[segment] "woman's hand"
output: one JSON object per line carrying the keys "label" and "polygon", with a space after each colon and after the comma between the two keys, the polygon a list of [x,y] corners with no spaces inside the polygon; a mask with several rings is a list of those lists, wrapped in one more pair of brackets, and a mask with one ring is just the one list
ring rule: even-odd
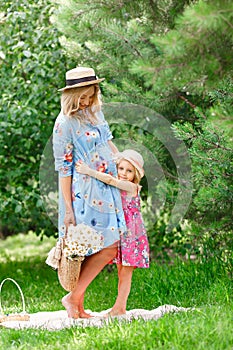
{"label": "woman's hand", "polygon": [[79,161],[80,162],[76,162],[75,167],[76,171],[82,174],[88,175],[90,174],[90,170],[91,170],[89,166],[88,165],[84,163]]}
{"label": "woman's hand", "polygon": [[68,226],[72,224],[73,224],[75,227],[76,223],[74,215],[73,210],[69,210],[71,211],[66,211],[65,213],[64,220],[64,224],[66,227],[66,231],[67,233]]}

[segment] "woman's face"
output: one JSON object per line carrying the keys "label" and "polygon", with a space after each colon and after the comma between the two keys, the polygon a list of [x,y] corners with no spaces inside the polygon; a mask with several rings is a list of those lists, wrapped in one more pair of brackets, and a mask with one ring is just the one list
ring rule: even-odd
{"label": "woman's face", "polygon": [[95,93],[95,89],[94,86],[92,86],[87,90],[80,96],[79,105],[79,109],[82,110],[92,105],[94,98]]}
{"label": "woman's face", "polygon": [[123,159],[119,162],[117,169],[118,169],[118,179],[125,181],[128,181],[133,182],[134,179],[136,174],[135,175],[135,170],[134,166],[128,161]]}

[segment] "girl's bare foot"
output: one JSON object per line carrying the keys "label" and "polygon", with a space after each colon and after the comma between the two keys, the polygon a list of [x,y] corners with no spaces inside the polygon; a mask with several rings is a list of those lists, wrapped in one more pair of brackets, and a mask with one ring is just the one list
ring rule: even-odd
{"label": "girl's bare foot", "polygon": [[104,316],[105,318],[119,316],[124,315],[126,314],[126,310],[116,310],[112,309],[112,310],[105,314]]}

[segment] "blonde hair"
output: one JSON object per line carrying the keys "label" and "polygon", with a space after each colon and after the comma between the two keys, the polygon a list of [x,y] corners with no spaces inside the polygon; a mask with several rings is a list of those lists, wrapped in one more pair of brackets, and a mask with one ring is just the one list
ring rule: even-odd
{"label": "blonde hair", "polygon": [[139,184],[141,180],[142,177],[141,176],[139,172],[135,166],[127,159],[124,158],[120,158],[116,160],[116,164],[117,168],[118,171],[118,167],[121,161],[124,160],[128,162],[133,166],[135,173],[135,174],[134,178],[132,182],[136,184]]}
{"label": "blonde hair", "polygon": [[[80,121],[81,122],[88,119],[92,122],[96,122],[97,120],[95,113],[96,112],[100,111],[101,107],[100,92],[99,85],[97,84],[92,84],[94,85],[90,85],[82,87],[78,87],[64,90],[62,93],[61,98],[61,105],[64,115],[65,115],[72,118],[73,117],[77,117]],[[84,111],[83,116],[82,116],[78,114],[79,109],[79,105],[81,96],[88,92],[93,86],[94,90],[93,101],[89,109],[89,117]]]}

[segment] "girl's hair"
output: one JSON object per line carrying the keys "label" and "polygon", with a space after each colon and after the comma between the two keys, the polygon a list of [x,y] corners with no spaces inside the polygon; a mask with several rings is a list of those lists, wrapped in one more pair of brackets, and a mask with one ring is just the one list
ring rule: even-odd
{"label": "girl's hair", "polygon": [[116,165],[118,170],[118,167],[121,161],[123,160],[127,161],[134,167],[135,175],[135,176],[132,182],[136,184],[139,184],[141,180],[142,177],[141,176],[139,172],[135,166],[127,159],[121,158],[120,158],[116,160]]}
{"label": "girl's hair", "polygon": [[[92,122],[96,122],[97,120],[95,113],[96,112],[100,111],[101,107],[100,92],[99,85],[97,84],[92,84],[94,85],[89,85],[87,86],[68,89],[64,90],[61,97],[61,105],[63,112],[63,114],[69,117],[76,117],[82,122],[84,118],[88,119]],[[84,111],[84,116],[79,115],[78,113],[79,109],[79,105],[81,96],[87,93],[94,86],[94,90],[93,101],[89,109],[89,112],[90,116],[87,116],[85,112]]]}

